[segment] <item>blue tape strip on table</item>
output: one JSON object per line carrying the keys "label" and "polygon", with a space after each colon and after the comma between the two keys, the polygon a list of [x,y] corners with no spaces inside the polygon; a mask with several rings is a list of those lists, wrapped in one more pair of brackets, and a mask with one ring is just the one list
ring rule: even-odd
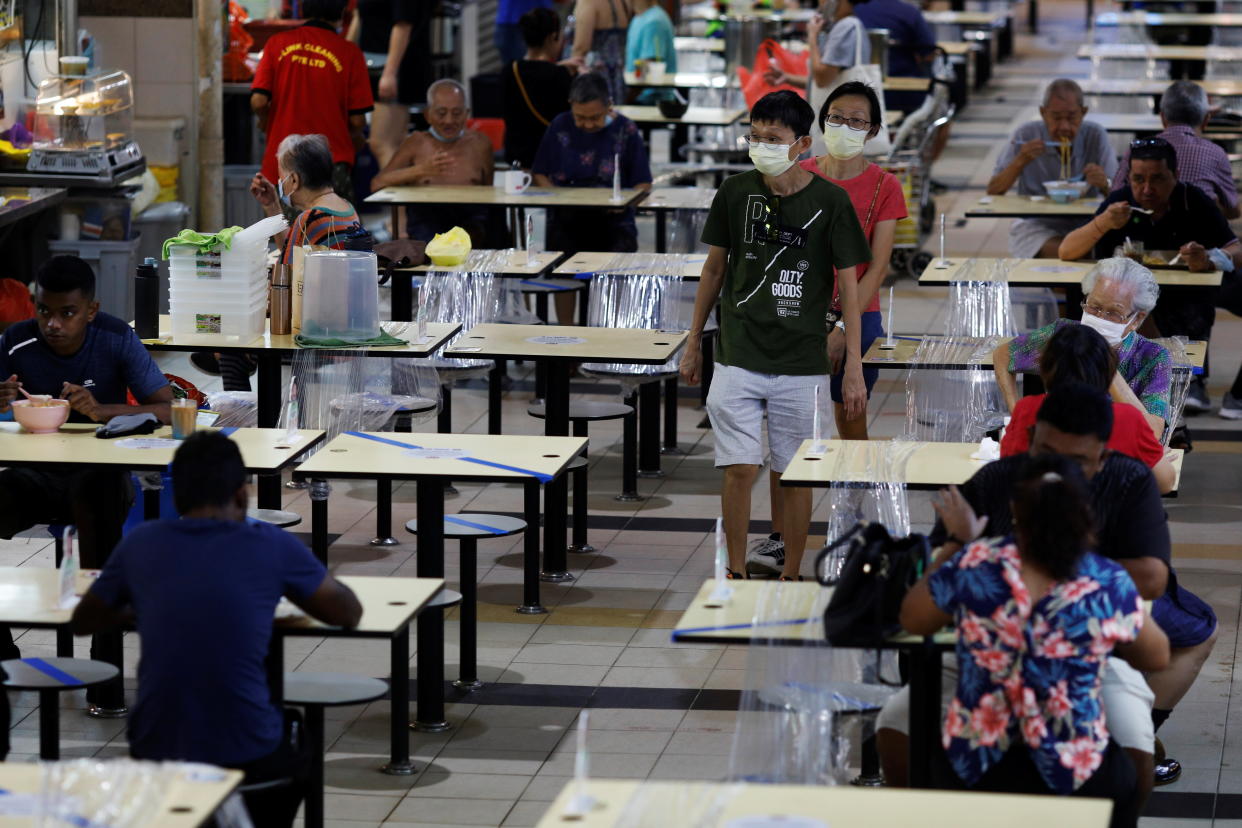
{"label": "blue tape strip on table", "polygon": [[83,682],[77,678],[63,671],[40,658],[32,657],[21,659],[21,661],[30,666],[67,686],[82,686]]}
{"label": "blue tape strip on table", "polygon": [[237,427],[230,426],[219,429],[220,433],[227,437],[231,437],[237,430]]}
{"label": "blue tape strip on table", "polygon": [[[537,471],[476,458],[463,456],[455,459],[464,462],[468,462],[517,473],[533,477],[544,483],[552,481],[554,477]],[[356,431],[346,431],[345,434],[408,449],[423,450],[422,446],[381,437]]]}
{"label": "blue tape strip on table", "polygon": [[501,535],[505,534],[505,531],[485,524],[472,522],[455,516],[445,516],[444,520],[447,522],[488,532],[492,534]]}
{"label": "blue tape strip on table", "polygon": [[714,626],[673,630],[673,638],[690,634],[734,630],[739,629],[758,628],[778,626],[789,626],[811,622],[816,619],[808,618],[791,619],[763,622],[750,622],[719,626]]}
{"label": "blue tape strip on table", "polygon": [[521,284],[544,288],[561,291],[565,291],[575,289],[565,285],[555,284],[526,279],[522,279],[519,284]]}

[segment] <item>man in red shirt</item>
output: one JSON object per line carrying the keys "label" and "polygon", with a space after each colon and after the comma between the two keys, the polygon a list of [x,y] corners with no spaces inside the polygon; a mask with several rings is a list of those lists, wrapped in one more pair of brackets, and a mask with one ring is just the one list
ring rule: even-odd
{"label": "man in red shirt", "polygon": [[323,134],[328,138],[335,167],[333,182],[339,196],[353,200],[349,177],[357,150],[362,147],[366,113],[373,109],[373,101],[365,59],[359,47],[337,34],[346,0],[303,0],[300,7],[307,20],[306,24],[268,39],[252,85],[251,105],[267,138],[261,173],[270,181],[278,180],[276,149],[288,134]]}

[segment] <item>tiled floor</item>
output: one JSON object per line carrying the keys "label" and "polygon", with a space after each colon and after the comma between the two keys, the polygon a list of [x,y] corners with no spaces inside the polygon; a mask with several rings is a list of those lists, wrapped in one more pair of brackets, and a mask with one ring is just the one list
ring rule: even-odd
{"label": "tiled floor", "polygon": [[[570,555],[572,583],[542,586],[549,615],[515,615],[520,592],[521,538],[482,541],[479,552],[480,610],[478,663],[486,689],[449,705],[450,732],[410,735],[418,775],[394,778],[377,772],[387,752],[388,703],[328,711],[327,816],[331,825],[533,825],[572,773],[571,729],[581,707],[592,707],[592,772],[599,776],[672,779],[719,779],[728,774],[738,690],[747,687],[746,648],[670,645],[669,629],[711,568],[710,527],[719,510],[717,473],[712,467],[712,432],[698,428],[697,396],[682,397],[678,437],[683,454],[663,457],[664,479],[639,481],[643,502],[619,503],[620,427],[608,422],[591,425],[591,555]],[[1181,579],[1215,606],[1222,628],[1215,654],[1195,687],[1161,732],[1169,751],[1186,766],[1182,780],[1154,795],[1144,826],[1196,825],[1242,826],[1242,725],[1231,707],[1242,582],[1242,464],[1242,432],[1209,414],[1192,419],[1198,449],[1186,460],[1179,499],[1167,502]],[[963,113],[935,177],[960,189],[938,199],[938,207],[952,217],[981,192],[999,147],[998,138],[1031,115],[1039,86],[1057,73],[1082,74],[1086,66],[1065,55],[1082,39],[1080,3],[1043,1],[1043,31],[1038,39],[1019,33],[1017,61],[1000,65],[996,79]],[[331,560],[337,574],[414,575],[416,542],[403,533],[398,547],[372,548],[374,485],[334,483],[330,502]],[[387,648],[381,642],[293,639],[286,643],[287,668],[387,675]],[[61,720],[65,755],[124,754],[124,722],[94,721],[72,712]],[[1212,396],[1218,402],[1242,358],[1242,322],[1222,311],[1212,340]],[[949,255],[1004,254],[1008,221],[974,220],[949,227]],[[946,293],[902,280],[895,290],[902,332],[922,332],[941,312]],[[893,436],[904,424],[905,377],[895,373],[883,376],[871,404],[872,436]],[[461,485],[448,510],[519,511],[522,493],[518,487]],[[525,415],[531,376],[512,368],[513,387],[504,400],[504,432],[538,434],[542,423]],[[32,759],[38,747],[34,696],[15,696],[12,760]],[[51,542],[34,531],[29,538],[0,543],[0,565],[51,566]],[[454,392],[455,424],[459,430],[483,431],[486,398],[473,384]],[[30,631],[18,639],[25,655],[52,654],[51,633]],[[414,487],[402,486],[394,494],[397,524],[413,516]],[[456,676],[457,629],[451,614],[446,633],[447,676]],[[926,494],[911,493],[912,518],[922,528],[932,519]],[[754,492],[755,533],[767,516],[768,490],[763,483]],[[181,357],[171,356],[169,370],[213,386]],[[309,515],[306,494],[289,490],[285,507]],[[599,398],[617,392],[580,382],[574,392]],[[128,635],[128,676],[132,678],[140,643]],[[827,495],[817,490],[815,518],[825,519]],[[82,698],[65,693],[62,705],[80,709]],[[458,568],[450,549],[447,578],[455,579]]]}

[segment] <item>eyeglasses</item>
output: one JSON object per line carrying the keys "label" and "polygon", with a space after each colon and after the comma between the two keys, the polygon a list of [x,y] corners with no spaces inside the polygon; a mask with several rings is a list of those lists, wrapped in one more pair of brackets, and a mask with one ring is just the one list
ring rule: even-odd
{"label": "eyeglasses", "polygon": [[744,140],[748,145],[755,146],[790,146],[797,141],[787,143],[780,139],[776,138],[762,138],[752,135],[744,136]]}
{"label": "eyeglasses", "polygon": [[1137,139],[1130,142],[1129,146],[1131,150],[1147,148],[1171,148],[1172,146],[1166,139],[1155,137]]}
{"label": "eyeglasses", "polygon": [[1119,324],[1123,324],[1129,321],[1133,316],[1133,312],[1125,315],[1103,308],[1097,305],[1091,304],[1084,300],[1080,304],[1082,310],[1092,316]]}
{"label": "eyeglasses", "polygon": [[837,114],[829,114],[825,120],[827,124],[834,126],[846,125],[850,129],[856,131],[862,131],[867,129],[872,125],[870,121],[857,118],[845,118]]}

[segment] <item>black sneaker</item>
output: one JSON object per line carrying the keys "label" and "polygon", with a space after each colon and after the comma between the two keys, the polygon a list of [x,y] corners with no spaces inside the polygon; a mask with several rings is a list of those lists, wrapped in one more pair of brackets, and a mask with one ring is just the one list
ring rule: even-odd
{"label": "black sneaker", "polygon": [[1196,377],[1189,385],[1184,405],[1184,409],[1187,414],[1200,414],[1209,412],[1211,408],[1211,403],[1202,377]]}

